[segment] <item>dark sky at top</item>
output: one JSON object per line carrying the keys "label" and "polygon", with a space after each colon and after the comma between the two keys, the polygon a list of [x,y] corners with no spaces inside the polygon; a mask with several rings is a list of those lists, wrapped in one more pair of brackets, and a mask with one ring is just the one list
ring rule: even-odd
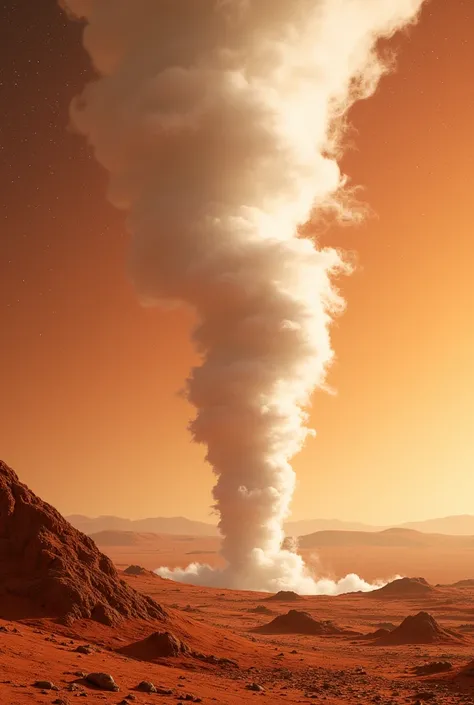
{"label": "dark sky at top", "polygon": [[[54,0],[11,0],[2,4],[0,22],[1,61],[0,68],[1,109],[0,132],[1,245],[0,252],[1,290],[0,324],[19,334],[27,317],[31,335],[24,341],[32,344],[54,324],[57,308],[68,295],[68,282],[66,276],[75,260],[92,244],[93,251],[98,246],[97,236],[113,217],[113,211],[108,209],[98,184],[101,176],[84,142],[67,131],[69,105],[72,97],[80,91],[91,72],[87,57],[81,46],[81,24],[67,21]],[[32,305],[38,315],[34,322],[29,317]],[[41,306],[37,306],[39,298],[45,300]]]}

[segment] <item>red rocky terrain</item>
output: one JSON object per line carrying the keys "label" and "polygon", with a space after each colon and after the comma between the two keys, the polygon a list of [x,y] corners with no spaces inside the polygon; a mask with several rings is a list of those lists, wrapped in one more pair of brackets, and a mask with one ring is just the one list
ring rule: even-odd
{"label": "red rocky terrain", "polygon": [[131,571],[120,571],[100,552],[93,541],[71,527],[55,509],[35,496],[4,463],[0,464],[0,705],[65,704],[84,702],[112,705],[199,702],[210,705],[237,705],[254,702],[263,695],[266,703],[345,705],[373,703],[396,705],[432,703],[436,705],[471,705],[474,701],[474,681],[472,628],[474,593],[472,587],[430,587],[422,578],[414,581],[425,589],[406,590],[407,582],[398,582],[371,599],[363,593],[335,597],[284,595],[271,596],[256,593],[178,585],[137,567],[142,562],[133,555]]}

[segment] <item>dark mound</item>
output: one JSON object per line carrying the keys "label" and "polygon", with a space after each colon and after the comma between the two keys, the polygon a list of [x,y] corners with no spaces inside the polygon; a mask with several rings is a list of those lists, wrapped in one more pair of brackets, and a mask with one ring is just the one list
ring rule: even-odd
{"label": "dark mound", "polygon": [[382,628],[380,628],[376,630],[377,631],[362,636],[361,639],[378,639],[387,636],[390,632],[389,630]]}
{"label": "dark mound", "polygon": [[387,631],[389,632],[393,631],[396,627],[397,626],[390,622],[382,622],[375,625],[378,629],[382,629]]}
{"label": "dark mound", "polygon": [[[471,693],[474,686],[474,659],[462,667],[450,668],[448,673],[440,673],[439,678],[437,678],[435,673],[429,682],[437,681],[445,686],[449,685],[456,691],[460,693],[464,692],[466,696]],[[472,700],[466,697],[464,700],[460,700],[459,702],[472,702]]]}
{"label": "dark mound", "polygon": [[270,609],[264,605],[259,605],[255,607],[248,610],[248,612],[252,613],[270,615],[274,614],[274,612]]}
{"label": "dark mound", "polygon": [[401,578],[393,581],[381,588],[366,594],[378,598],[381,597],[416,597],[424,595],[434,591],[434,588],[423,578]]}
{"label": "dark mound", "polygon": [[450,587],[464,588],[465,587],[474,587],[474,579],[465,579],[456,582],[451,585]]}
{"label": "dark mound", "polygon": [[380,638],[376,643],[380,645],[430,644],[452,642],[461,640],[454,633],[441,627],[431,615],[422,611],[415,615],[406,617],[403,621],[396,629]]}
{"label": "dark mound", "polygon": [[279,592],[265,599],[267,601],[275,601],[288,602],[300,600],[300,596],[296,593],[292,591],[279,591]]}
{"label": "dark mound", "polygon": [[125,574],[130,575],[137,576],[147,574],[149,571],[142,567],[137,565],[130,565],[123,571]]}
{"label": "dark mound", "polygon": [[457,629],[460,631],[467,632],[473,632],[474,630],[474,624],[470,623],[463,623],[465,624],[458,625]]}
{"label": "dark mound", "polygon": [[441,661],[437,662],[432,662],[417,666],[413,669],[416,675],[422,676],[429,675],[446,672],[452,670],[453,666],[451,662],[445,661]]}
{"label": "dark mound", "polygon": [[463,667],[459,673],[459,676],[464,676],[470,678],[474,678],[474,661],[470,661],[465,667]]}
{"label": "dark mound", "polygon": [[67,622],[79,618],[89,618],[110,626],[122,618],[153,619],[165,620],[166,612],[150,598],[141,595],[126,585],[120,578],[110,559],[102,554],[91,539],[72,527],[52,506],[44,502],[20,482],[13,470],[0,460],[0,617],[7,619],[42,617],[58,618]]}
{"label": "dark mound", "polygon": [[278,616],[268,624],[258,627],[253,630],[255,633],[266,634],[295,634],[318,635],[331,635],[347,633],[328,621],[318,621],[312,618],[308,613],[295,610],[290,610],[287,614]]}
{"label": "dark mound", "polygon": [[155,632],[144,639],[121,648],[117,650],[117,653],[139,660],[150,661],[160,658],[173,658],[191,653],[189,647],[170,632]]}

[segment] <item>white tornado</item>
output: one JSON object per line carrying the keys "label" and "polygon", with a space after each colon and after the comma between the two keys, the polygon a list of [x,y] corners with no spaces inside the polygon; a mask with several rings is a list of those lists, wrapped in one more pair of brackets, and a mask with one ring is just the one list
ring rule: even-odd
{"label": "white tornado", "polygon": [[131,243],[131,273],[140,296],[147,305],[179,302],[194,309],[197,321],[192,337],[202,360],[186,381],[187,398],[197,411],[189,427],[195,441],[204,444],[216,479],[213,494],[223,540],[224,570],[196,564],[181,570],[158,569],[160,575],[184,582],[263,591],[290,589],[309,594],[329,594],[377,588],[352,574],[338,582],[313,577],[298,553],[282,549],[283,529],[296,483],[290,461],[309,435],[307,409],[315,388],[323,388],[333,355],[329,325],[345,304],[333,283],[336,276],[349,268],[339,252],[298,234],[299,226],[330,208],[349,218],[347,181],[338,166],[351,104],[372,94],[389,66],[377,53],[378,42],[416,20],[424,0],[61,0],[69,15],[85,21],[84,42],[98,75],[71,107],[72,123],[93,148],[97,161],[110,173],[109,201],[127,212]]}

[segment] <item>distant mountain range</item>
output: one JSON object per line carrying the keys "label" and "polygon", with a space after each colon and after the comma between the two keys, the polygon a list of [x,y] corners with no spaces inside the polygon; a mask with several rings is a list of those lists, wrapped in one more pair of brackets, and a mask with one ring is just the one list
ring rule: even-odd
{"label": "distant mountain range", "polygon": [[373,547],[396,548],[433,548],[440,549],[461,548],[470,549],[474,548],[474,535],[453,535],[421,532],[413,529],[399,528],[391,528],[376,532],[346,531],[321,531],[300,537],[298,544],[299,549],[318,549],[326,547]]}
{"label": "distant mountain range", "polygon": [[459,515],[457,516],[450,516],[442,518],[428,520],[420,522],[409,522],[401,525],[402,527],[416,530],[428,533],[439,533],[451,535],[474,535],[474,515]]}
{"label": "distant mountain range", "polygon": [[[474,515],[460,515],[415,522],[410,522],[395,526],[374,526],[356,522],[347,522],[336,520],[313,519],[286,523],[284,528],[287,536],[306,536],[319,532],[368,532],[373,533],[395,528],[410,529],[423,533],[468,536],[474,535]],[[159,517],[133,520],[112,516],[101,516],[93,518],[81,515],[73,515],[66,517],[69,522],[85,534],[91,534],[106,531],[120,531],[179,535],[202,536],[218,536],[219,532],[215,525],[208,523],[190,520],[184,517]]]}
{"label": "distant mountain range", "polygon": [[[103,547],[128,546],[132,547],[153,545],[162,540],[163,536],[153,532],[139,532],[116,530],[106,530],[90,534],[89,535],[97,545]],[[167,534],[165,540],[169,540],[170,534]]]}
{"label": "distant mountain range", "polygon": [[[329,548],[371,548],[375,547],[413,549],[432,549],[436,551],[449,552],[455,549],[474,549],[474,535],[454,535],[426,533],[404,528],[390,528],[379,532],[347,531],[334,530],[320,531],[299,537],[298,546],[299,550],[309,550]],[[187,554],[213,553],[217,551],[220,543],[217,537],[202,537],[114,530],[107,530],[89,535],[100,548],[131,547],[140,551],[156,549],[164,545],[175,547],[175,550],[181,550],[180,545],[188,547],[195,541],[199,549],[207,543],[207,549],[213,548],[214,550],[204,550],[186,551]]]}
{"label": "distant mountain range", "polygon": [[354,522],[347,522],[336,520],[312,520],[286,523],[285,528],[286,534],[292,536],[303,536],[317,532],[324,531],[379,532],[394,528],[409,529],[424,533],[466,536],[474,535],[474,515],[459,515],[412,522],[408,522],[397,525],[377,526]]}
{"label": "distant mountain range", "polygon": [[219,532],[215,525],[197,521],[193,521],[183,517],[161,517],[133,520],[112,516],[101,516],[93,518],[81,515],[73,515],[65,518],[75,527],[85,534],[92,534],[109,531],[120,531],[145,533],[202,536],[218,536]]}

